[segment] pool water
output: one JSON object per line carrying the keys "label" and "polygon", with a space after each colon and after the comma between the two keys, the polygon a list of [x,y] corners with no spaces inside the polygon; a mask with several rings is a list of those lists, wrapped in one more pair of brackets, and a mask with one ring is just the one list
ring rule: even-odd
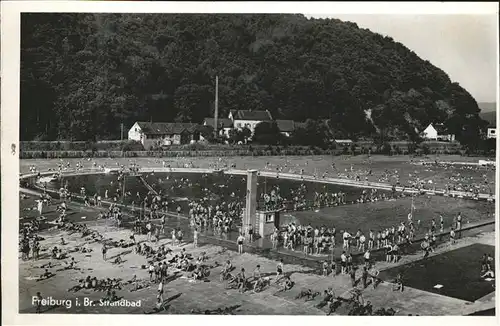
{"label": "pool water", "polygon": [[[410,211],[412,202],[410,197],[394,199],[371,203],[351,204],[301,211],[289,211],[281,213],[280,224],[292,222],[315,226],[335,226],[337,230],[348,230],[352,232],[360,228],[365,234],[371,229],[376,231],[389,227],[396,226],[407,219],[407,215]],[[244,203],[246,192],[246,176],[187,173],[150,173],[142,175],[146,182],[156,190],[168,196],[172,202],[169,206],[169,210],[175,210],[180,205],[183,214],[187,214],[189,201],[206,197],[215,204],[225,201],[237,201]],[[439,214],[443,215],[445,222],[445,228],[450,228],[453,219],[460,211],[464,219],[464,225],[494,216],[494,204],[481,201],[468,200],[437,196],[417,196],[414,200],[414,221],[421,220],[420,234],[430,227],[430,220],[434,218],[439,224]],[[78,194],[83,185],[89,194],[99,193],[103,198],[106,188],[110,199],[122,185],[117,180],[117,175],[103,174],[67,177],[62,180],[49,183],[48,188],[58,189],[67,182],[70,191]],[[307,190],[305,197],[312,202],[316,192],[346,192],[346,202],[355,201],[362,194],[363,188],[308,182],[304,182]],[[269,192],[274,186],[279,186],[281,195],[286,198],[292,196],[291,191],[298,188],[302,182],[298,181],[259,177],[258,184],[258,193]],[[130,205],[134,199],[137,205],[136,192],[143,198],[149,191],[137,176],[127,176],[125,182],[125,189],[132,194],[124,198],[124,203]]]}
{"label": "pool water", "polygon": [[[472,302],[494,291],[493,285],[495,281],[487,281],[480,278],[481,264],[480,262],[483,254],[489,254],[494,257],[495,250],[494,246],[479,244],[475,244],[461,248],[444,253],[422,260],[393,268],[383,271],[379,274],[382,279],[392,281],[395,279],[398,273],[402,273],[405,285],[414,288],[434,293],[452,297]],[[434,287],[439,284],[443,286],[438,289]]]}

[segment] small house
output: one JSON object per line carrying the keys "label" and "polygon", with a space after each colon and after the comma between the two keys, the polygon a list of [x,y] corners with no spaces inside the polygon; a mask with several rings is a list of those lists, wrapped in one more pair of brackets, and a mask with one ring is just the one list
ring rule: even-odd
{"label": "small house", "polygon": [[495,139],[496,137],[496,126],[489,126],[487,130],[487,138],[490,139]]}
{"label": "small house", "polygon": [[443,124],[432,124],[432,123],[428,125],[428,126],[422,133],[423,137],[428,140],[445,141],[455,141],[455,135],[451,134]]}
{"label": "small house", "polygon": [[191,123],[174,123],[152,122],[136,122],[128,132],[128,139],[141,142],[146,149],[153,147],[158,147],[172,145],[188,144],[199,139],[198,125]]}
{"label": "small house", "polygon": [[256,125],[265,121],[272,121],[273,119],[271,114],[268,110],[262,111],[240,110],[231,110],[228,117],[233,123],[233,127],[236,129],[241,129],[245,127],[249,129],[253,135]]}

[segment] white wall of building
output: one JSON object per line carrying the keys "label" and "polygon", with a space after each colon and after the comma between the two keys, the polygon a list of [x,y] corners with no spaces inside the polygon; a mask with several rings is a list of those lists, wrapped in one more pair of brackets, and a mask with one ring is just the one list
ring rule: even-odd
{"label": "white wall of building", "polygon": [[145,140],[146,136],[142,134],[142,131],[138,123],[135,123],[128,132],[128,139],[131,140],[138,141],[140,142],[144,145]]}
{"label": "white wall of building", "polygon": [[496,130],[496,128],[488,128],[487,131],[487,137],[488,139],[495,138],[497,137]]}
{"label": "white wall of building", "polygon": [[423,137],[427,139],[432,139],[436,140],[438,136],[436,129],[430,124],[423,132]]}
{"label": "white wall of building", "polygon": [[233,125],[235,129],[241,129],[245,127],[247,127],[252,133],[253,135],[256,125],[262,122],[263,121],[257,120],[233,120],[234,125]]}

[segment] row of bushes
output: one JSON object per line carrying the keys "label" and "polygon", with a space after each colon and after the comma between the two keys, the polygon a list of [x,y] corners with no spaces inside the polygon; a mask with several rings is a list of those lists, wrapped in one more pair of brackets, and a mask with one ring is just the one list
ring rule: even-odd
{"label": "row of bushes", "polygon": [[95,151],[143,151],[144,149],[143,145],[139,142],[128,140],[121,141],[119,140],[110,140],[106,141],[99,141],[95,142],[85,141],[20,141],[20,151]]}
{"label": "row of bushes", "polygon": [[[286,148],[274,147],[268,147],[264,149],[258,149],[252,148],[252,150],[214,150],[192,151],[187,150],[181,151],[177,150],[167,151],[68,151],[22,151],[20,158],[25,159],[50,158],[88,158],[93,157],[97,158],[120,157],[200,157],[245,156],[295,156],[318,155],[353,155],[368,154],[368,149],[358,150],[353,151],[347,148],[334,150],[330,149],[323,149],[315,147],[311,148],[300,148],[290,147]],[[417,154],[417,155],[438,154],[456,154],[463,155],[467,152],[460,150],[434,150],[425,147],[410,151],[403,149],[387,147],[382,147],[381,149],[371,151],[370,154],[400,155]]]}
{"label": "row of bushes", "polygon": [[[96,142],[84,141],[20,141],[20,151],[117,151],[143,151],[152,149],[145,149],[141,143],[136,141],[126,140],[122,141],[118,140],[109,140]],[[168,146],[168,150],[179,151],[229,150],[246,150],[250,151],[259,150],[266,150],[271,147],[268,145],[253,144],[245,145],[213,144],[205,143],[193,143],[195,144],[174,145]],[[343,145],[333,143],[327,148],[331,150],[340,149],[354,146],[356,151],[362,151],[370,149],[373,153],[378,149],[372,141],[359,141],[355,143]],[[441,150],[456,150],[461,148],[460,143],[454,143],[430,141],[421,143],[432,149]],[[412,143],[405,141],[394,141],[386,143],[392,147],[396,146],[402,150],[410,148]],[[306,146],[282,146],[282,148],[292,148],[306,150],[310,148]],[[153,151],[161,151],[161,149],[157,149]]]}
{"label": "row of bushes", "polygon": [[21,152],[20,157],[22,159],[51,158],[88,158],[92,157],[96,158],[121,157],[211,157],[234,156],[276,156],[280,155],[295,156],[318,155],[336,155],[338,151],[322,150],[318,148],[314,149],[300,150],[295,149],[279,150],[275,148],[271,150],[255,149],[251,151],[247,150],[231,150],[221,151],[217,150],[201,151],[130,151],[126,152],[112,151],[26,151]]}

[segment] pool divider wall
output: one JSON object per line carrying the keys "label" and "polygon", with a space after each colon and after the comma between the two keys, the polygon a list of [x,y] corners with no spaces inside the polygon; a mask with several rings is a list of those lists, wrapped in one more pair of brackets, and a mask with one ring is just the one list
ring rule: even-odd
{"label": "pool divider wall", "polygon": [[[251,225],[254,231],[255,232],[259,232],[260,228],[257,223],[257,183],[258,177],[257,170],[247,170],[247,180],[246,203],[245,210],[243,214],[242,229],[245,235],[249,234],[248,232]],[[259,235],[262,236],[262,234]]]}

